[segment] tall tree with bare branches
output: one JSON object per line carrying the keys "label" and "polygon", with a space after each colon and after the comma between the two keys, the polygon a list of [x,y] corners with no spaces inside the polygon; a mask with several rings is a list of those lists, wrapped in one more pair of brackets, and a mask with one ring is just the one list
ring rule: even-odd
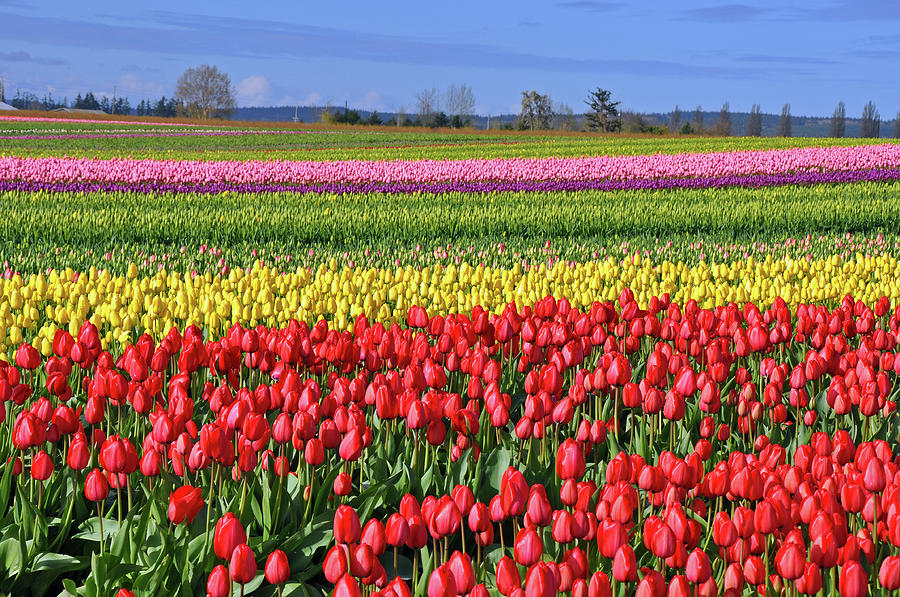
{"label": "tall tree with bare branches", "polygon": [[229,76],[215,66],[205,64],[198,67],[187,69],[177,81],[175,93],[179,114],[192,118],[202,119],[217,118],[224,118],[233,114],[236,108],[235,93]]}

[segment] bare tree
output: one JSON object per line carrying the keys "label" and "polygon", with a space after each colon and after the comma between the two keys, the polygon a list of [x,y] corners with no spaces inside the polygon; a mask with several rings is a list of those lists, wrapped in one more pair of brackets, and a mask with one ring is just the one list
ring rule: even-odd
{"label": "bare tree", "polygon": [[694,133],[699,134],[703,132],[703,123],[704,117],[701,106],[698,105],[695,111],[691,124]]}
{"label": "bare tree", "polygon": [[645,114],[639,112],[628,110],[622,110],[620,114],[622,125],[622,130],[629,133],[643,133],[650,132],[653,125]]}
{"label": "bare tree", "polygon": [[781,137],[792,137],[792,123],[790,111],[790,104],[786,103],[783,107],[777,131],[776,136]]}
{"label": "bare tree", "polygon": [[447,110],[452,118],[453,126],[460,127],[468,125],[474,112],[475,104],[475,97],[471,88],[466,85],[451,84],[446,91],[445,102]]}
{"label": "bare tree", "polygon": [[423,90],[416,95],[419,124],[423,126],[431,126],[434,121],[437,114],[440,110],[440,94],[436,88],[432,88]]}
{"label": "bare tree", "polygon": [[551,101],[549,95],[542,95],[533,90],[521,92],[522,98],[521,104],[522,108],[519,120],[518,127],[521,130],[528,130],[549,129],[552,116],[552,110]]}
{"label": "bare tree", "polygon": [[835,138],[843,138],[846,134],[846,110],[844,102],[840,101],[832,114],[830,122],[829,136]]}
{"label": "bare tree", "polygon": [[203,119],[227,117],[234,113],[236,106],[235,94],[231,84],[230,77],[216,67],[205,64],[195,68],[188,68],[177,81],[175,95],[178,105],[178,113],[192,118]]}
{"label": "bare tree", "polygon": [[762,136],[762,121],[760,105],[758,104],[753,104],[751,108],[747,122],[745,134],[747,136]]}
{"label": "bare tree", "polygon": [[577,129],[577,123],[574,111],[567,103],[560,103],[553,106],[554,118],[554,128],[559,130],[572,131]]}
{"label": "bare tree", "polygon": [[861,119],[861,125],[860,138],[875,138],[879,136],[880,130],[880,116],[874,103],[870,100],[864,107]]}
{"label": "bare tree", "polygon": [[730,107],[728,102],[726,101],[723,105],[720,111],[719,116],[714,128],[715,134],[719,136],[730,136],[732,126],[730,114]]}
{"label": "bare tree", "polygon": [[676,105],[674,110],[670,118],[669,123],[669,129],[671,133],[677,133],[681,129],[682,123],[682,115],[678,105]]}

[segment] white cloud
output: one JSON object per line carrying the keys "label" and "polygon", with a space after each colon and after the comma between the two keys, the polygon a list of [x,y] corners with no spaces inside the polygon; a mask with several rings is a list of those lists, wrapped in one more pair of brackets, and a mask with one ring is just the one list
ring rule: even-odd
{"label": "white cloud", "polygon": [[381,102],[381,97],[379,93],[375,91],[368,91],[362,97],[358,106],[360,108],[368,110],[379,109],[383,109],[383,105]]}
{"label": "white cloud", "polygon": [[306,106],[318,106],[322,105],[323,101],[323,97],[320,93],[316,92],[310,92],[304,99],[300,101],[300,104]]}
{"label": "white cloud", "polygon": [[[131,98],[135,103],[144,98],[156,98],[163,95],[166,91],[165,87],[154,81],[150,81],[142,79],[133,74],[127,73],[118,79],[115,91],[118,96],[123,96]],[[112,95],[112,93],[107,92],[106,95]]]}
{"label": "white cloud", "polygon": [[259,75],[253,75],[240,81],[236,87],[236,92],[238,103],[244,106],[258,106],[265,105],[271,90],[270,83],[266,77]]}

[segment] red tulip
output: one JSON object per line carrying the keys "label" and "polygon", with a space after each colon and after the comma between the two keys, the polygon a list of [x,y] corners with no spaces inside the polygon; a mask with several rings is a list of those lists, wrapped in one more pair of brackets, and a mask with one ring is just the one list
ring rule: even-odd
{"label": "red tulip", "polygon": [[711,577],[711,566],[709,560],[708,555],[699,548],[695,548],[690,554],[687,559],[685,574],[689,581],[696,584],[701,584]]}
{"label": "red tulip", "polygon": [[823,583],[821,572],[817,564],[810,562],[806,562],[803,575],[795,581],[795,586],[800,594],[813,595],[817,594],[821,591]]}
{"label": "red tulip", "polygon": [[74,470],[83,470],[89,462],[90,456],[90,451],[86,441],[82,435],[76,435],[69,446],[66,462],[69,467]]}
{"label": "red tulip", "polygon": [[407,520],[399,513],[393,513],[385,526],[385,538],[387,543],[392,546],[400,546],[406,543],[409,533],[409,528]]}
{"label": "red tulip", "polygon": [[802,547],[796,543],[792,542],[785,542],[778,551],[775,556],[775,565],[779,575],[786,580],[795,580],[800,578],[804,574],[806,566],[806,556]]}
{"label": "red tulip", "polygon": [[120,588],[117,592],[115,597],[135,597],[135,595],[131,590],[123,588]]}
{"label": "red tulip", "polygon": [[290,569],[287,557],[284,551],[277,549],[270,554],[267,560],[265,567],[265,575],[268,582],[274,585],[280,585],[286,582],[290,576]]}
{"label": "red tulip", "polygon": [[203,506],[204,502],[200,488],[196,488],[189,485],[185,485],[177,489],[170,494],[170,498],[168,512],[168,517],[171,522],[175,524],[179,524],[183,522],[190,524]]}
{"label": "red tulip", "polygon": [[455,580],[455,583],[458,593],[462,594],[469,593],[475,586],[475,577],[471,559],[469,556],[458,551],[454,551],[449,560],[447,565]]}
{"label": "red tulip", "polygon": [[628,582],[636,580],[637,576],[637,564],[634,552],[630,545],[625,544],[615,553],[613,564],[613,575],[615,579],[621,582]]}
{"label": "red tulip", "polygon": [[245,544],[241,544],[235,548],[231,556],[229,564],[229,571],[232,581],[241,584],[246,584],[255,578],[257,571],[257,565],[254,554],[251,548]]}
{"label": "red tulip", "polygon": [[457,588],[454,576],[446,564],[442,565],[434,569],[430,575],[427,590],[428,597],[441,597],[454,596],[458,594]]}
{"label": "red tulip", "polygon": [[99,469],[95,468],[86,476],[84,489],[86,498],[90,501],[98,502],[105,500],[109,492],[109,487],[106,478]]}
{"label": "red tulip", "polygon": [[350,574],[358,578],[363,579],[369,576],[372,571],[376,561],[376,557],[370,546],[365,544],[347,546],[349,555],[348,561]]}
{"label": "red tulip", "polygon": [[380,520],[374,518],[369,520],[363,528],[360,541],[362,543],[370,546],[375,556],[379,556],[384,553],[387,544],[385,527]]}
{"label": "red tulip", "polygon": [[41,450],[33,458],[31,469],[31,474],[32,478],[38,481],[43,481],[49,478],[54,469],[53,461],[45,451]]}
{"label": "red tulip", "polygon": [[527,527],[520,530],[516,537],[514,549],[514,557],[517,563],[524,566],[530,566],[540,560],[543,553],[543,543],[541,538],[533,528]]}
{"label": "red tulip", "polygon": [[856,561],[847,561],[841,568],[839,580],[839,588],[841,597],[864,597],[868,592],[868,576],[861,564]]}
{"label": "red tulip", "polygon": [[588,597],[611,597],[612,593],[611,589],[611,585],[607,575],[601,571],[596,571],[590,578],[588,590]]}
{"label": "red tulip", "polygon": [[719,547],[729,547],[735,543],[738,538],[737,529],[725,511],[717,513],[713,520],[713,540]]}
{"label": "red tulip", "polygon": [[207,597],[228,597],[231,592],[231,581],[228,574],[228,570],[221,564],[215,567],[209,575],[207,582]]}
{"label": "red tulip", "polygon": [[333,484],[333,493],[338,496],[348,496],[352,489],[352,480],[349,474],[342,472],[337,475]]}
{"label": "red tulip", "polygon": [[496,572],[496,581],[497,587],[502,595],[509,596],[514,588],[521,588],[521,579],[518,568],[515,561],[508,556],[504,556],[498,561]]}
{"label": "red tulip", "polygon": [[337,544],[328,551],[323,562],[323,571],[326,578],[330,583],[335,584],[349,571],[348,554],[347,546],[342,544]]}
{"label": "red tulip", "polygon": [[879,573],[879,581],[883,588],[890,590],[895,590],[900,588],[900,556],[889,556],[884,559],[881,565]]}
{"label": "red tulip", "polygon": [[340,505],[335,513],[333,528],[333,534],[337,543],[348,544],[356,543],[359,541],[361,534],[360,520],[356,512],[352,507],[345,505]]}
{"label": "red tulip", "polygon": [[347,573],[338,580],[335,586],[333,597],[361,597],[361,593],[359,585],[356,580]]}
{"label": "red tulip", "polygon": [[543,562],[539,562],[530,567],[526,575],[524,588],[526,596],[543,597],[556,597],[559,586],[559,577],[555,575],[548,564]]}
{"label": "red tulip", "polygon": [[365,446],[362,432],[357,428],[352,428],[343,438],[339,446],[339,454],[342,459],[346,461],[355,461],[359,459]]}
{"label": "red tulip", "polygon": [[40,365],[41,359],[40,353],[31,345],[24,343],[16,350],[15,361],[16,365],[22,369],[31,370],[37,369]]}
{"label": "red tulip", "polygon": [[559,447],[557,454],[556,465],[556,470],[557,474],[560,479],[580,479],[585,471],[585,459],[584,452],[575,440],[568,438]]}
{"label": "red tulip", "polygon": [[883,465],[877,457],[872,457],[868,462],[865,469],[863,482],[867,490],[873,492],[881,492],[885,487],[886,483]]}
{"label": "red tulip", "polygon": [[677,539],[669,526],[664,522],[660,521],[656,527],[655,531],[650,536],[650,550],[656,557],[665,559],[673,555],[675,551]]}
{"label": "red tulip", "polygon": [[666,593],[666,597],[690,597],[691,593],[690,584],[686,576],[682,575],[675,575],[669,583],[668,588]]}

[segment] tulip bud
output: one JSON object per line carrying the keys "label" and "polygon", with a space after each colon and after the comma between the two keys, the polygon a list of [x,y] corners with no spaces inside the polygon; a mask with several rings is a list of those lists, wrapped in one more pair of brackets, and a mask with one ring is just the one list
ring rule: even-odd
{"label": "tulip bud", "polygon": [[250,547],[244,543],[235,548],[231,556],[229,566],[229,571],[232,581],[241,584],[245,584],[251,581],[256,576],[257,566],[254,553]]}

